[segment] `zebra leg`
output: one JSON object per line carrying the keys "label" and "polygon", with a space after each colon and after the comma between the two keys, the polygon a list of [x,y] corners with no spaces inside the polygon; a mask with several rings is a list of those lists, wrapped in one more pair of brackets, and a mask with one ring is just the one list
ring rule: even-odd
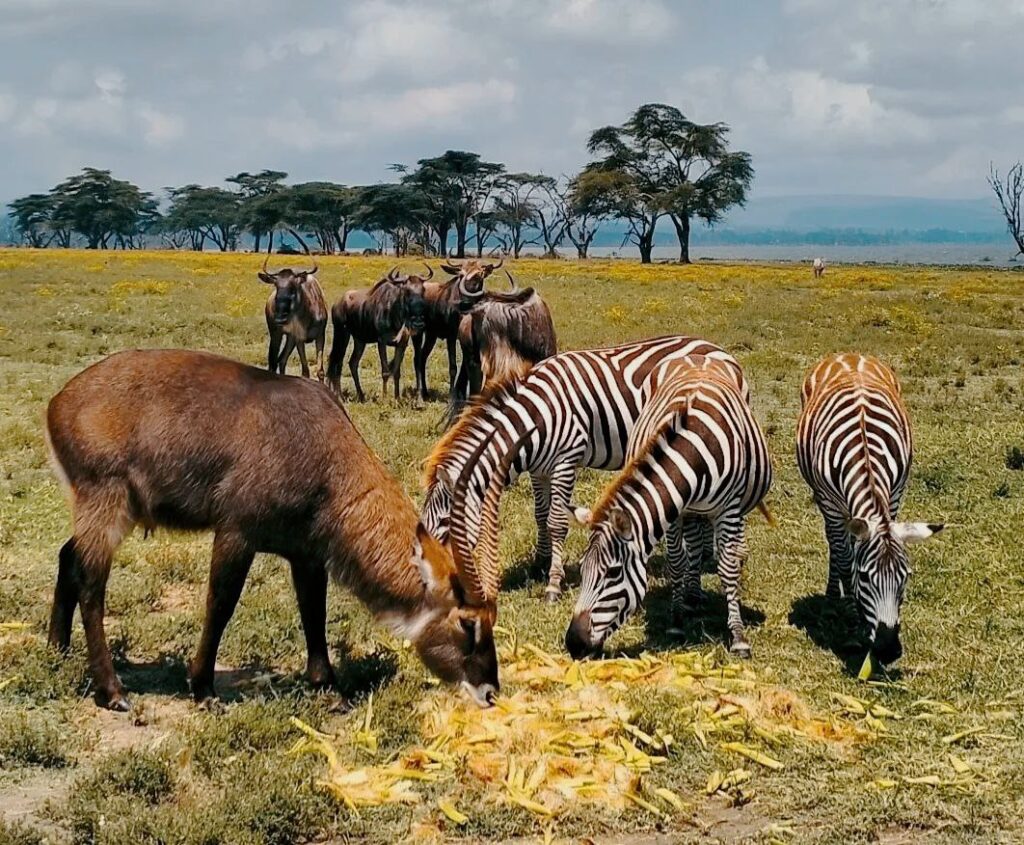
{"label": "zebra leg", "polygon": [[825,594],[827,598],[837,600],[852,594],[853,560],[849,534],[843,522],[837,517],[824,515],[825,533],[829,548],[829,562],[828,577]]}
{"label": "zebra leg", "polygon": [[548,528],[548,520],[551,503],[551,495],[550,480],[547,475],[531,474],[530,480],[534,498],[534,512],[537,529],[537,542],[531,574],[538,579],[542,578],[549,572],[551,564],[551,540]]}
{"label": "zebra leg", "polygon": [[685,621],[698,611],[704,600],[701,583],[703,543],[707,524],[706,520],[682,517],[669,527],[666,537],[668,565],[672,591],[672,627],[669,632],[680,633]]}
{"label": "zebra leg", "polygon": [[714,523],[715,543],[718,561],[718,572],[727,604],[727,623],[730,635],[730,652],[743,657],[749,657],[752,649],[746,639],[740,611],[739,589],[741,572],[745,554],[745,545],[743,519],[738,510],[725,511]]}
{"label": "zebra leg", "polygon": [[550,502],[547,524],[551,550],[551,561],[549,571],[548,585],[545,591],[545,599],[549,602],[556,602],[561,597],[564,575],[563,548],[568,533],[569,515],[569,505],[576,478],[576,467],[570,464],[562,464],[555,467],[549,478]]}

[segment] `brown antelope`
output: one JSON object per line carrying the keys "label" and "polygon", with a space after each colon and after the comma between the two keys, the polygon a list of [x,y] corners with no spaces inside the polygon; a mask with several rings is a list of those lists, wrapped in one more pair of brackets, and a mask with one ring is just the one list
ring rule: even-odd
{"label": "brown antelope", "polygon": [[533,288],[519,289],[506,270],[512,288],[510,292],[482,292],[476,299],[463,303],[459,337],[464,354],[457,381],[453,411],[473,396],[479,395],[487,384],[507,381],[522,375],[538,362],[557,353],[556,333],[549,308]]}
{"label": "brown antelope", "polygon": [[457,352],[459,341],[459,326],[463,316],[459,306],[464,302],[472,302],[483,294],[485,279],[503,264],[503,259],[493,262],[484,262],[477,259],[470,259],[458,264],[451,259],[440,267],[450,278],[442,282],[432,282],[424,285],[424,296],[426,304],[424,332],[421,337],[413,338],[415,368],[418,388],[423,399],[427,399],[426,365],[437,339],[444,339],[447,347],[450,398],[455,396],[458,369]]}
{"label": "brown antelope", "polygon": [[282,377],[211,354],[179,350],[144,350],[117,353],[79,373],[49,402],[45,435],[55,470],[68,492],[73,512],[73,536],[62,546],[48,638],[56,649],[68,649],[75,606],[80,607],[92,676],[100,700],[113,710],[128,710],[126,692],[114,670],[104,631],[104,600],[114,550],[135,526],[214,531],[205,621],[198,649],[187,670],[193,696],[199,701],[214,696],[214,667],[220,638],[233,612],[256,552],[278,554],[290,562],[307,648],[307,676],[316,685],[334,681],[325,635],[327,576],[348,587],[383,622],[412,641],[425,665],[443,680],[461,685],[479,705],[489,705],[498,688],[498,670],[492,628],[497,611],[497,506],[508,465],[486,495],[476,555],[466,536],[463,515],[469,472],[461,474],[455,488],[449,546],[441,545],[424,528],[409,497],[363,440],[336,398],[308,380]]}
{"label": "brown antelope", "polygon": [[[258,275],[262,282],[275,286],[265,305],[265,314],[269,335],[268,370],[284,374],[292,350],[297,348],[303,377],[311,376],[304,349],[307,343],[315,342],[318,381],[324,382],[323,357],[326,337],[327,309],[323,293],[315,274],[319,268],[315,265],[312,270],[295,271],[287,267],[270,274],[267,269],[268,257]],[[283,351],[280,345],[283,337],[285,341]]]}
{"label": "brown antelope", "polygon": [[[433,270],[427,265],[427,276],[399,275],[396,266],[370,289],[349,290],[331,309],[334,334],[328,368],[328,380],[335,393],[340,395],[341,370],[349,339],[353,340],[353,350],[348,364],[358,400],[366,401],[359,378],[359,364],[367,343],[377,343],[383,384],[382,396],[386,395],[389,377],[394,379],[394,393],[396,400],[400,395],[401,364],[409,341],[424,330],[426,308],[424,286],[433,277]],[[394,359],[389,366],[387,359],[387,348],[390,344],[395,347]]]}

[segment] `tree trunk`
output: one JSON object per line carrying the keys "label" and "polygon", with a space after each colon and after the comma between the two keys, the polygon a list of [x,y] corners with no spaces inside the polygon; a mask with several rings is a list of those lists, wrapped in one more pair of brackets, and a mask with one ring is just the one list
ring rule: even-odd
{"label": "tree trunk", "polygon": [[306,255],[310,255],[310,250],[307,244],[300,234],[295,229],[290,227],[286,227],[288,232],[298,241],[303,250]]}
{"label": "tree trunk", "polygon": [[691,263],[689,251],[689,244],[691,225],[690,220],[688,215],[676,215],[674,214],[670,216],[677,233],[680,250],[679,264],[687,264]]}
{"label": "tree trunk", "polygon": [[258,254],[261,252],[261,245],[262,233],[259,231],[254,231],[254,252]]}
{"label": "tree trunk", "polygon": [[267,252],[268,255],[272,254],[273,250],[274,235],[274,231],[270,230],[268,233]]}
{"label": "tree trunk", "polygon": [[456,258],[462,259],[466,257],[465,253],[467,238],[467,222],[456,222]]}
{"label": "tree trunk", "polygon": [[347,240],[349,232],[347,223],[343,223],[339,229],[337,235],[339,251],[343,253],[347,250]]}
{"label": "tree trunk", "polygon": [[642,264],[648,264],[652,263],[652,257],[654,230],[641,236],[638,240],[638,247],[640,252]]}

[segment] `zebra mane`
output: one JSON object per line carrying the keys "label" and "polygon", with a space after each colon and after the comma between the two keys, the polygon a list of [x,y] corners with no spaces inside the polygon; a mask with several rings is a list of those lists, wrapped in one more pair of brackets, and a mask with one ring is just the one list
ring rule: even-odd
{"label": "zebra mane", "polygon": [[651,450],[660,437],[665,434],[668,429],[674,425],[678,417],[686,417],[688,410],[688,404],[675,409],[652,433],[630,461],[604,490],[593,510],[591,523],[596,525],[604,520],[614,505],[619,493],[624,486],[629,483],[639,465],[645,462]]}
{"label": "zebra mane", "polygon": [[481,393],[464,409],[451,427],[447,430],[428,455],[424,462],[423,487],[428,490],[436,483],[439,469],[451,454],[456,443],[467,433],[474,429],[477,423],[486,416],[490,406],[498,401],[504,401],[514,396],[523,380],[523,374],[513,372],[500,379],[496,380],[485,386]]}

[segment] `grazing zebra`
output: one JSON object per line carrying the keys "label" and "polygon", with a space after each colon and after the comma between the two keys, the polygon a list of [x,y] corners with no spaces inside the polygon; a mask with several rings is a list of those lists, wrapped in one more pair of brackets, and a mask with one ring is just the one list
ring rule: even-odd
{"label": "grazing zebra", "polygon": [[441,542],[447,541],[452,486],[479,442],[497,430],[496,439],[476,465],[467,502],[470,541],[475,543],[480,501],[499,455],[528,428],[536,427],[534,435],[525,443],[510,472],[510,483],[523,471],[531,474],[538,534],[535,568],[550,571],[546,595],[550,602],[560,597],[564,575],[562,548],[568,529],[568,507],[578,467],[614,470],[623,466],[628,438],[648,395],[646,382],[655,367],[669,360],[699,355],[721,360],[745,400],[749,391],[740,366],[732,356],[707,341],[685,336],[668,336],[605,349],[565,352],[543,360],[521,377],[491,385],[444,436],[427,459],[425,484],[427,492],[423,518],[425,527]]}
{"label": "grazing zebra", "polygon": [[595,509],[575,508],[576,518],[592,528],[588,545],[581,563],[582,588],[564,641],[574,659],[600,651],[606,639],[641,605],[647,590],[646,563],[661,537],[666,534],[674,626],[680,624],[701,598],[702,522],[711,524],[718,570],[726,598],[731,652],[744,656],[751,655],[740,614],[739,581],[745,554],[744,515],[760,504],[772,484],[772,469],[765,439],[730,371],[719,361],[695,356],[688,360],[667,362],[651,376],[653,394],[637,422],[629,447],[630,463],[607,488]]}
{"label": "grazing zebra", "polygon": [[810,486],[823,518],[829,549],[829,568],[826,595],[830,597],[853,596],[870,641],[872,654],[883,663],[890,663],[901,657],[900,608],[910,570],[906,544],[922,541],[944,528],[942,524],[896,522],[912,461],[912,434],[899,383],[893,370],[874,357],[841,353],[823,359],[809,373],[802,387],[802,406],[797,435],[797,454],[801,473]]}

